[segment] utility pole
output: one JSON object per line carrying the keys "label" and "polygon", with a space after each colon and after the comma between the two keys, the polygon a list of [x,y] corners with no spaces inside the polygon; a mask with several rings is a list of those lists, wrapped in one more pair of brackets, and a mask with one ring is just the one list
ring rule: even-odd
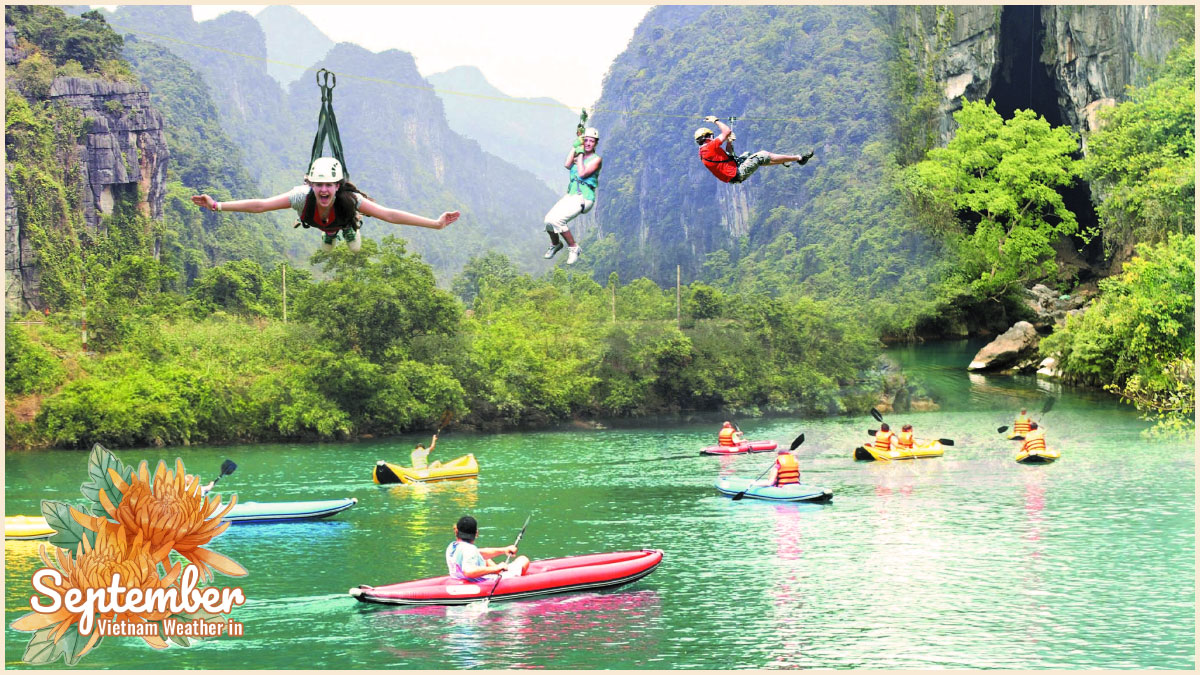
{"label": "utility pole", "polygon": [[677,265],[677,281],[676,285],[677,305],[677,328],[681,323],[681,301],[680,282],[681,280],[680,265]]}

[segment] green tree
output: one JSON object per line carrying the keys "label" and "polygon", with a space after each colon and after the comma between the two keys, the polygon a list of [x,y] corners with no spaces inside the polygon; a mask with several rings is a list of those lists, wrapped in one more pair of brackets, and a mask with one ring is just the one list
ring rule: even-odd
{"label": "green tree", "polygon": [[1157,78],[1147,86],[1132,91],[1129,100],[1100,114],[1101,128],[1087,137],[1087,155],[1082,163],[1083,175],[1103,197],[1097,207],[1105,243],[1109,251],[1143,241],[1163,241],[1169,234],[1191,232],[1195,224],[1195,57],[1193,45],[1187,44],[1172,51]]}
{"label": "green tree", "polygon": [[954,115],[959,128],[946,147],[930,150],[927,159],[909,168],[910,188],[915,202],[927,211],[943,212],[948,207],[958,215],[958,224],[951,236],[958,241],[959,258],[956,272],[980,299],[1000,300],[1028,282],[1053,275],[1055,269],[1053,244],[1058,238],[1078,233],[1077,217],[1067,208],[1057,188],[1071,186],[1078,172],[1072,156],[1080,147],[1075,135],[1066,127],[1053,128],[1033,111],[1017,110],[1011,120],[1003,120],[991,103],[964,101],[963,108]]}
{"label": "green tree", "polygon": [[1195,235],[1170,234],[1165,242],[1139,244],[1136,257],[1124,265],[1123,273],[1100,282],[1100,295],[1082,315],[1069,317],[1065,325],[1042,341],[1039,349],[1044,356],[1054,356],[1066,380],[1104,387],[1131,401],[1169,428],[1192,429],[1194,409],[1195,311]]}

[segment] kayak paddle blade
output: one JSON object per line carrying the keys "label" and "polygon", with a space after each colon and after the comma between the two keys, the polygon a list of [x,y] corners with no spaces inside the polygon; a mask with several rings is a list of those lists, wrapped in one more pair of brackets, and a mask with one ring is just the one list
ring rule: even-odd
{"label": "kayak paddle blade", "polygon": [[804,433],[800,433],[793,441],[790,446],[790,451],[793,451],[803,443],[805,439]]}
{"label": "kayak paddle blade", "polygon": [[220,470],[219,477],[223,477],[232,474],[236,470],[237,466],[232,460],[227,459],[221,464]]}
{"label": "kayak paddle blade", "polygon": [[943,439],[938,439],[941,444],[945,446],[954,446],[954,441],[951,439],[941,438]]}
{"label": "kayak paddle blade", "polygon": [[877,409],[871,408],[870,412],[872,417],[877,421],[883,423],[883,418],[881,414]]}
{"label": "kayak paddle blade", "polygon": [[997,428],[997,433],[1003,433],[1007,431],[1009,427],[1007,425]]}
{"label": "kayak paddle blade", "polygon": [[871,436],[875,436],[877,434],[878,430],[874,430],[871,429],[867,430],[867,434]]}
{"label": "kayak paddle blade", "polygon": [[1042,410],[1043,415],[1049,412],[1056,402],[1056,397],[1048,398]]}

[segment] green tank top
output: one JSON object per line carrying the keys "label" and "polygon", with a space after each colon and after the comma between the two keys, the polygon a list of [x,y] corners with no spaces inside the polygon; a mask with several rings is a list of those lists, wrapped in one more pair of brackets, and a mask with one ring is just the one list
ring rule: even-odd
{"label": "green tank top", "polygon": [[[567,194],[581,194],[587,201],[595,201],[600,168],[585,178],[579,178],[576,163],[572,163],[569,176],[570,180],[568,187]],[[587,158],[584,162],[590,162],[591,158]],[[598,155],[593,154],[593,157],[600,159]]]}

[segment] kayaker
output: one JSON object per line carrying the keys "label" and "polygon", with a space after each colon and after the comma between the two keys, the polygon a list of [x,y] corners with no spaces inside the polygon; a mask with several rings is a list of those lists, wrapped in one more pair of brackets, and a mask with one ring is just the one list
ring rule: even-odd
{"label": "kayaker", "polygon": [[565,159],[564,166],[570,172],[567,193],[554,204],[544,217],[545,227],[552,243],[543,256],[547,259],[553,258],[563,247],[563,239],[568,247],[567,264],[575,264],[580,253],[580,248],[569,229],[569,222],[579,215],[589,212],[595,204],[602,159],[595,151],[599,138],[599,132],[594,128],[588,127]]}
{"label": "kayaker", "polygon": [[888,452],[892,450],[897,441],[897,437],[895,433],[890,431],[890,426],[886,423],[881,423],[881,427],[876,433],[874,442],[876,451],[883,452]]}
{"label": "kayaker", "polygon": [[340,162],[333,157],[322,157],[313,161],[302,185],[282,194],[263,199],[250,199],[220,202],[206,194],[190,197],[195,205],[214,211],[225,211],[258,213],[290,208],[297,212],[299,221],[296,226],[315,227],[324,233],[323,249],[331,251],[339,233],[353,252],[361,250],[361,240],[355,235],[360,226],[359,213],[391,223],[437,229],[444,228],[459,219],[460,211],[443,212],[437,219],[430,219],[403,211],[387,208],[375,203],[348,181]]}
{"label": "kayaker", "polygon": [[700,146],[699,153],[700,158],[713,175],[724,183],[739,183],[744,181],[760,167],[766,165],[786,164],[793,162],[803,166],[814,154],[813,150],[801,155],[781,155],[762,150],[752,153],[735,154],[733,147],[734,136],[730,128],[714,116],[707,116],[705,121],[718,125],[720,133],[714,136],[713,130],[703,127],[697,129],[694,135],[696,143]]}
{"label": "kayaker", "polygon": [[1025,435],[1025,439],[1022,446],[1021,451],[1026,454],[1040,454],[1046,452],[1045,435],[1044,430],[1040,429],[1037,422],[1029,422],[1029,430]]}
{"label": "kayaker", "polygon": [[901,432],[896,436],[898,448],[910,450],[914,448],[915,442],[913,428],[911,424],[903,424]]}
{"label": "kayaker", "polygon": [[417,444],[411,454],[412,468],[416,469],[437,468],[441,466],[441,462],[436,460],[430,465],[427,461],[428,456],[435,447],[439,436],[436,433],[432,438],[430,446],[426,449],[422,443]]}
{"label": "kayaker", "polygon": [[1024,435],[1028,433],[1032,427],[1030,418],[1027,415],[1027,411],[1023,408],[1013,424],[1013,435]]}
{"label": "kayaker", "polygon": [[776,486],[781,486],[800,483],[800,472],[798,463],[794,454],[788,449],[784,448],[780,448],[777,457],[776,462],[771,471],[770,480],[770,484]]}
{"label": "kayaker", "polygon": [[718,437],[718,445],[724,447],[735,447],[744,441],[744,435],[732,425],[730,421],[725,421],[722,428],[719,432]]}
{"label": "kayaker", "polygon": [[456,540],[449,545],[446,551],[446,559],[449,575],[454,578],[478,582],[521,576],[529,566],[530,560],[524,556],[520,556],[510,562],[490,562],[491,558],[503,554],[511,556],[517,554],[517,545],[512,545],[501,548],[477,548],[474,543],[478,529],[477,522],[472,516],[462,516],[454,527]]}

